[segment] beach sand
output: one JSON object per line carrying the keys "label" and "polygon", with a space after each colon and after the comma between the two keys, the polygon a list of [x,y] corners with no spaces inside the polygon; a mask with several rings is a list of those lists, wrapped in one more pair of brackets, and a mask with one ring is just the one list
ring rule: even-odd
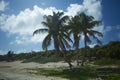
{"label": "beach sand", "polygon": [[21,63],[21,61],[7,62],[3,61],[5,62],[0,62],[0,80],[68,80],[66,79],[65,79],[57,77],[52,77],[41,75],[30,74],[29,71],[29,69],[44,68],[54,68],[52,69],[59,68],[68,67],[68,64],[63,62],[56,62],[58,63],[52,62],[54,63],[50,62],[52,63],[40,64],[32,62],[28,63]]}

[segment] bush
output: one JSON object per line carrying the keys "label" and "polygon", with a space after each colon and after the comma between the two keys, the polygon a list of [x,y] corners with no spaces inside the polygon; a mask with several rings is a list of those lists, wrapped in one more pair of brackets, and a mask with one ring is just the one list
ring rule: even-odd
{"label": "bush", "polygon": [[97,60],[93,63],[95,64],[100,65],[116,65],[120,66],[120,60],[118,60],[107,58],[101,58],[103,59]]}
{"label": "bush", "polygon": [[120,74],[113,74],[109,75],[102,77],[103,80],[120,80]]}

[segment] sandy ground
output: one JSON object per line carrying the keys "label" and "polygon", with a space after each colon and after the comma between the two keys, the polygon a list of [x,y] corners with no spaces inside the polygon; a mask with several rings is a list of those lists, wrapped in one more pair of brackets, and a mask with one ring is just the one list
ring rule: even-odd
{"label": "sandy ground", "polygon": [[68,66],[68,64],[66,63],[60,62],[56,63],[52,63],[40,64],[31,62],[29,63],[21,63],[21,61],[16,61],[14,62],[0,62],[0,80],[68,80],[66,79],[65,79],[57,77],[50,77],[41,75],[37,76],[39,75],[30,74],[28,69],[35,68],[35,69],[38,68],[54,68],[52,69],[57,68],[69,67]]}

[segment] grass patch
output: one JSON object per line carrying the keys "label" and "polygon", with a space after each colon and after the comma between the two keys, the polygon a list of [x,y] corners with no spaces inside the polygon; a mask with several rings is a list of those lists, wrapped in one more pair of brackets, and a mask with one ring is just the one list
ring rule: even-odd
{"label": "grass patch", "polygon": [[66,78],[70,80],[86,80],[90,77],[88,77],[89,74],[83,69],[74,71],[69,69],[59,70],[43,69],[40,69],[36,71],[38,72],[34,74],[37,74],[49,76],[53,76],[57,77]]}
{"label": "grass patch", "polygon": [[99,65],[113,65],[120,66],[120,60],[118,60],[107,58],[102,58],[104,59],[96,60],[94,63],[94,64]]}
{"label": "grass patch", "polygon": [[120,80],[120,74],[109,74],[111,75],[103,76],[102,79],[105,80]]}
{"label": "grass patch", "polygon": [[34,68],[35,72],[34,73],[34,70],[32,74],[41,75],[49,76],[53,76],[57,77],[66,78],[70,80],[119,80],[120,78],[120,68],[101,68],[89,67],[86,67],[82,68],[76,68],[72,70],[68,69],[62,69],[64,70],[60,69],[53,69],[55,70],[51,69],[37,69],[35,70]]}
{"label": "grass patch", "polygon": [[44,64],[42,63],[55,62],[62,61],[62,58],[57,55],[53,55],[49,56],[38,56],[32,57],[28,59],[23,60],[23,63],[34,62],[40,63]]}

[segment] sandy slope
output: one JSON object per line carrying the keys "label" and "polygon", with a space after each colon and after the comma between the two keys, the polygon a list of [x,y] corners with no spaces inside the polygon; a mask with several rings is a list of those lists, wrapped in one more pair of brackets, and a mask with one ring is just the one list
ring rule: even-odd
{"label": "sandy slope", "polygon": [[28,71],[29,73],[28,69],[31,68],[55,68],[62,67],[60,68],[65,67],[69,66],[65,63],[60,62],[56,63],[51,63],[41,64],[30,62],[32,63],[21,63],[20,61],[16,61],[14,62],[0,62],[0,80],[3,80],[1,79],[6,80],[66,80],[68,79],[64,79],[56,77],[47,77],[42,75],[38,76],[37,76],[33,74],[29,74]]}

